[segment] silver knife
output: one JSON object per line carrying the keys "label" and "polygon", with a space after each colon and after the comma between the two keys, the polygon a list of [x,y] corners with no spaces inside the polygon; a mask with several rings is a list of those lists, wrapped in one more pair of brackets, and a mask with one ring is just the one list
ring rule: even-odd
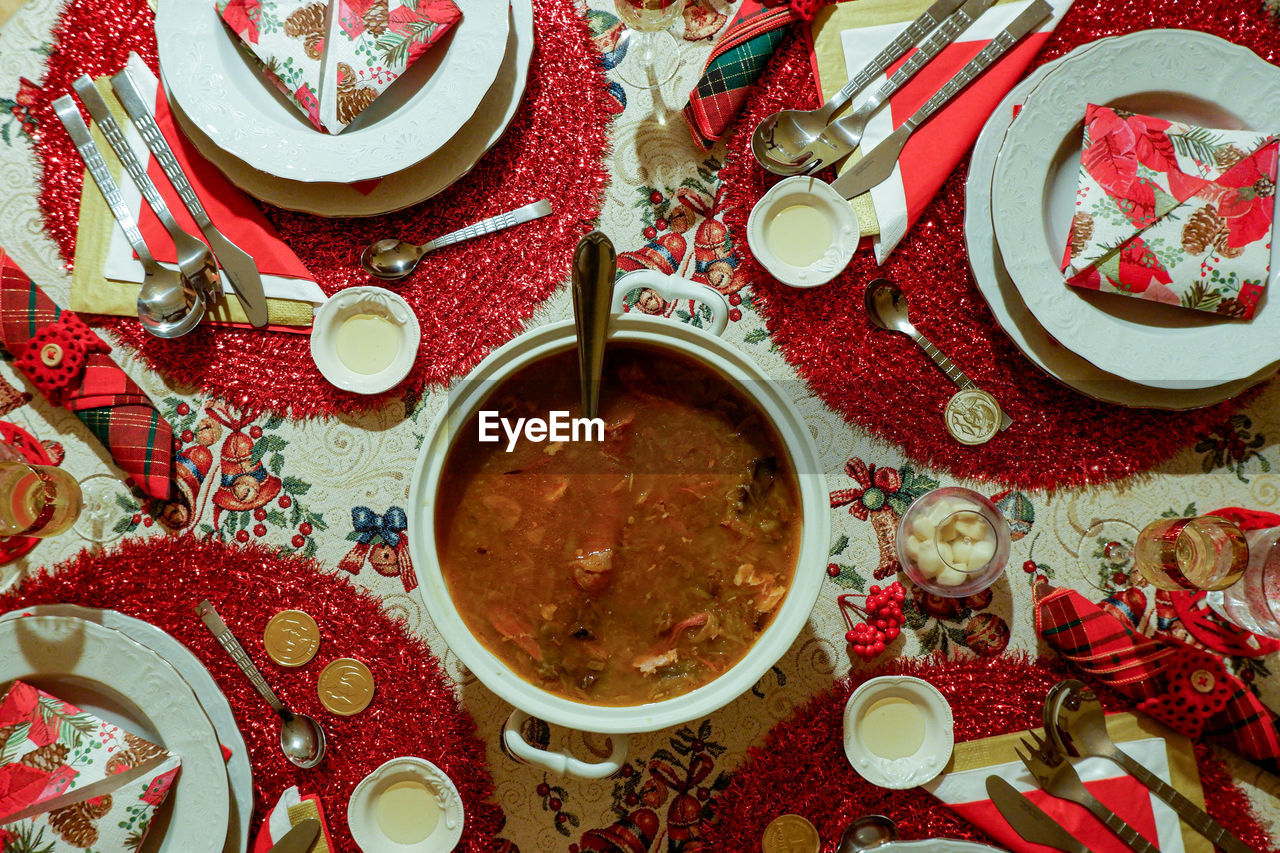
{"label": "silver knife", "polygon": [[187,207],[239,299],[251,324],[257,328],[268,324],[267,303],[259,271],[250,256],[220,233],[214,225],[180,167],[168,143],[161,133],[148,105],[126,70],[111,77],[112,88],[170,181]]}
{"label": "silver knife", "polygon": [[890,176],[911,133],[953,97],[988,68],[1022,38],[1037,28],[1053,14],[1053,7],[1045,0],[1035,0],[933,96],[888,137],[831,184],[845,199],[852,199],[868,191]]}
{"label": "silver knife", "polygon": [[307,853],[322,829],[320,823],[316,818],[308,818],[295,826],[270,848],[268,853]]}
{"label": "silver knife", "polygon": [[1021,838],[1031,843],[1046,845],[1067,853],[1093,853],[1090,849],[1071,835],[1058,823],[1001,777],[992,774],[986,778],[986,790],[1000,813]]}

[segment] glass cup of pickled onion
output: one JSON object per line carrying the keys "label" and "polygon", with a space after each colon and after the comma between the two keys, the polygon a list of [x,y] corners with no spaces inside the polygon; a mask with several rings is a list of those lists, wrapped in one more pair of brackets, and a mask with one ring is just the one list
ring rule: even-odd
{"label": "glass cup of pickled onion", "polygon": [[927,591],[947,598],[963,598],[986,589],[1002,574],[1007,563],[1011,544],[1010,530],[1007,522],[992,502],[981,494],[961,487],[943,487],[928,492],[913,502],[902,516],[896,535],[896,548],[899,561],[910,580]]}

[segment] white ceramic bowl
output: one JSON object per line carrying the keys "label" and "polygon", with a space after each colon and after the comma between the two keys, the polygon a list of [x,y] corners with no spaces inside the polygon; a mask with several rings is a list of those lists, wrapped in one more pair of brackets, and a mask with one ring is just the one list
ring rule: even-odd
{"label": "white ceramic bowl", "polygon": [[[768,191],[753,208],[749,216],[747,230],[748,243],[754,255],[769,273],[784,284],[802,288],[814,287],[830,281],[848,265],[860,239],[860,226],[852,206],[825,182],[813,177],[795,176],[781,181]],[[765,235],[766,226],[780,211],[797,204],[809,205],[825,213],[831,226],[832,242],[823,256],[808,267],[800,267],[782,260],[770,247]]]}
{"label": "white ceramic bowl", "polygon": [[[1007,521],[996,506],[987,498],[979,493],[962,487],[942,487],[926,493],[915,500],[901,518],[895,537],[895,546],[899,562],[904,572],[913,583],[927,591],[946,598],[964,598],[988,588],[1003,574],[1007,564],[1012,539]],[[990,527],[996,539],[995,552],[988,562],[981,567],[965,573],[968,578],[961,584],[945,585],[928,576],[905,550],[905,543],[916,521],[944,499],[961,500],[971,505]],[[963,507],[956,512],[968,510]]]}
{"label": "white ceramic bowl", "polygon": [[[667,319],[635,313],[611,317],[609,340],[654,345],[694,359],[725,376],[756,402],[771,420],[790,457],[801,500],[802,532],[795,577],[771,624],[737,664],[711,683],[678,697],[636,706],[608,707],[579,702],[546,692],[515,674],[473,636],[454,607],[439,562],[435,542],[434,501],[450,444],[500,380],[531,363],[576,345],[573,321],[553,323],[522,335],[492,353],[451,391],[451,406],[430,426],[415,466],[409,500],[409,546],[424,600],[433,622],[458,658],[493,692],[519,710],[510,717],[503,737],[509,750],[523,760],[556,772],[599,778],[617,771],[625,757],[626,733],[649,732],[704,717],[750,689],[786,651],[806,623],[822,586],[828,556],[830,511],[823,469],[807,426],[781,384],[773,381],[740,351],[716,337],[727,325],[728,305],[719,293],[704,285],[645,269],[626,275],[615,288],[614,311],[620,311],[622,296],[635,287],[650,287],[667,299],[698,299],[713,308],[712,333]],[[597,765],[527,746],[520,734],[520,723],[529,715],[578,730],[613,734],[614,751],[610,759]]]}
{"label": "white ceramic bowl", "polygon": [[[376,394],[387,390],[402,382],[415,362],[421,335],[419,323],[411,308],[403,298],[391,291],[380,287],[360,286],[345,289],[331,297],[320,307],[315,316],[310,341],[312,358],[326,380],[340,389],[362,394]],[[378,373],[362,374],[348,368],[338,357],[335,346],[337,328],[349,317],[359,313],[378,313],[390,320],[399,330],[402,337],[397,355],[388,366]]]}
{"label": "white ceramic bowl", "polygon": [[[843,729],[844,749],[849,762],[861,776],[874,784],[887,789],[905,789],[918,786],[937,776],[945,767],[950,759],[954,745],[954,722],[949,703],[937,688],[926,681],[908,676],[885,676],[867,680],[853,692],[845,707]],[[913,755],[898,759],[885,759],[872,752],[858,737],[858,724],[863,713],[878,699],[899,697],[909,700],[919,708],[924,718],[925,734],[921,745]]]}
{"label": "white ceramic bowl", "polygon": [[[353,791],[349,801],[347,818],[352,837],[364,853],[447,853],[453,849],[462,836],[464,811],[460,795],[450,777],[430,761],[414,756],[402,756],[387,761],[364,778]],[[419,782],[435,793],[440,812],[438,824],[428,836],[416,844],[404,844],[389,839],[378,824],[375,810],[378,796],[389,786],[402,781]]]}

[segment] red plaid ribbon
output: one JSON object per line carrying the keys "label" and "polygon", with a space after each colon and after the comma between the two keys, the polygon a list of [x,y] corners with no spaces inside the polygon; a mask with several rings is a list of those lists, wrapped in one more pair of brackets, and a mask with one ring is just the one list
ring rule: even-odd
{"label": "red plaid ribbon", "polygon": [[[75,413],[105,446],[117,464],[152,498],[167,500],[170,494],[170,478],[173,438],[171,426],[158,412],[144,393],[105,352],[88,353],[85,370],[66,391],[65,407]],[[26,276],[7,253],[0,249],[0,343],[16,357],[25,351],[28,340],[41,328],[56,321],[62,312],[54,302]]]}
{"label": "red plaid ribbon", "polygon": [[696,141],[705,151],[722,137],[745,102],[748,91],[764,69],[790,23],[804,16],[806,10],[811,18],[813,3],[799,9],[773,2],[767,6],[760,0],[744,0],[735,17],[712,50],[703,71],[682,113]]}
{"label": "red plaid ribbon", "polygon": [[[1142,636],[1073,590],[1047,588],[1036,603],[1036,625],[1038,633],[1062,655],[1085,671],[1129,698],[1140,701],[1158,696],[1167,691],[1166,670],[1171,656],[1194,653],[1192,649]],[[1209,718],[1203,726],[1203,736],[1253,760],[1280,759],[1280,739],[1276,717],[1239,679],[1226,674],[1229,696],[1226,707]]]}

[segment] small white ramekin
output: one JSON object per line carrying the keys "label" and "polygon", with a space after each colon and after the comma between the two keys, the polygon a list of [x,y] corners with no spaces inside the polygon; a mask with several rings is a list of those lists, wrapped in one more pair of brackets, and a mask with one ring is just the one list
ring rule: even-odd
{"label": "small white ramekin", "polygon": [[[316,312],[310,339],[310,349],[313,360],[326,380],[339,389],[362,394],[377,394],[396,386],[407,376],[416,358],[421,336],[418,320],[406,300],[389,290],[371,285],[344,289],[328,299]],[[347,367],[338,356],[336,350],[336,331],[347,318],[360,313],[380,314],[398,328],[402,337],[397,355],[387,367],[375,374],[361,374]]]}
{"label": "small white ramekin", "polygon": [[[860,225],[852,206],[826,183],[814,177],[796,176],[782,180],[768,191],[753,208],[748,218],[747,239],[751,251],[770,274],[783,283],[798,288],[814,287],[830,281],[848,265],[860,239]],[[822,257],[809,266],[801,267],[784,262],[770,248],[765,237],[765,227],[781,211],[795,204],[809,205],[825,213],[831,226],[832,243]]]}
{"label": "small white ramekin", "polygon": [[[850,763],[861,776],[874,784],[887,789],[905,789],[918,786],[938,776],[949,762],[954,746],[954,723],[950,705],[940,691],[927,681],[907,676],[883,676],[867,680],[853,692],[845,707],[843,737],[845,753]],[[885,759],[876,754],[861,741],[858,730],[862,714],[877,700],[896,696],[908,700],[919,708],[924,719],[925,732],[923,741],[915,754],[897,759]]]}

